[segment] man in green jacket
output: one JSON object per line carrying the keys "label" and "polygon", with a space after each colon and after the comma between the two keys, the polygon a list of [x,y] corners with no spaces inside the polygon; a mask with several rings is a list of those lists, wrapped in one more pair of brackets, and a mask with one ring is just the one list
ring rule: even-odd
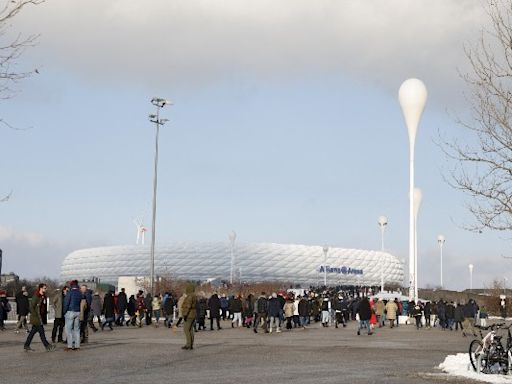
{"label": "man in green jacket", "polygon": [[33,350],[30,346],[32,340],[36,333],[39,333],[42,342],[47,351],[50,352],[55,350],[55,345],[49,344],[46,338],[41,316],[41,304],[45,295],[47,288],[46,284],[40,283],[31,301],[30,306],[30,323],[32,324],[32,328],[27,338],[24,346],[24,350],[28,352]]}
{"label": "man in green jacket", "polygon": [[186,339],[186,345],[181,348],[187,350],[192,350],[194,341],[194,324],[196,317],[196,308],[197,298],[194,292],[195,288],[193,284],[189,284],[186,289],[186,296],[182,304],[182,309],[184,324],[184,332]]}

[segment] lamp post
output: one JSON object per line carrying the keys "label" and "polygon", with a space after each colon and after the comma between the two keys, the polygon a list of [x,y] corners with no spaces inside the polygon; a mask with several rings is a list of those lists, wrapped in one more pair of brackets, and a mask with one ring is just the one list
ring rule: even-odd
{"label": "lamp post", "polygon": [[324,286],[327,286],[327,268],[326,270],[327,264],[327,256],[329,249],[328,245],[323,247],[324,261]]}
{"label": "lamp post", "polygon": [[504,295],[506,295],[506,281],[508,281],[508,278],[504,276],[503,278],[504,288]]}
{"label": "lamp post", "polygon": [[415,188],[414,191],[414,278],[414,301],[417,302],[418,300],[418,260],[417,229],[417,225],[419,210],[421,205],[422,199],[422,192],[420,188]]}
{"label": "lamp post", "polygon": [[162,98],[155,97],[151,99],[151,103],[156,107],[156,114],[149,114],[149,120],[155,124],[156,128],[155,146],[154,165],[153,192],[152,213],[152,232],[150,256],[150,283],[151,295],[154,296],[154,275],[155,253],[156,225],[156,215],[157,193],[158,162],[159,146],[159,132],[160,126],[165,124],[169,119],[160,119],[160,109],[167,105],[172,105],[172,103]]}
{"label": "lamp post", "polygon": [[473,272],[474,266],[473,264],[469,264],[468,266],[470,275],[470,292],[472,292],[473,288]]}
{"label": "lamp post", "polygon": [[[384,235],[385,229],[388,224],[388,220],[386,216],[380,216],[378,219],[378,224],[380,228],[381,234],[381,250],[383,253],[385,248],[384,245]],[[381,283],[381,292],[385,291],[384,290],[384,277],[382,263],[381,265],[380,271]]]}
{"label": "lamp post", "polygon": [[440,249],[440,286],[442,289],[443,285],[443,247],[445,242],[445,238],[442,234],[437,237],[437,241],[439,245]]}
{"label": "lamp post", "polygon": [[415,79],[409,79],[403,82],[399,90],[399,100],[408,131],[409,139],[409,209],[410,213],[409,218],[409,299],[417,301],[417,281],[415,259],[415,243],[414,196],[414,162],[415,144],[418,125],[426,103],[427,97],[427,91],[425,86],[421,80]]}
{"label": "lamp post", "polygon": [[237,236],[235,231],[233,231],[229,234],[230,248],[231,254],[230,273],[230,284],[233,284],[234,263],[234,249],[236,238]]}

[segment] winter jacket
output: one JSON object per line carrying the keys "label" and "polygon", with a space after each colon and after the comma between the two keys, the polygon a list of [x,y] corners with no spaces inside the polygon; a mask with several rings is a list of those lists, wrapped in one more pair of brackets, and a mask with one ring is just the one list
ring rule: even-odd
{"label": "winter jacket", "polygon": [[[15,302],[16,300],[17,310],[17,314],[21,316],[26,316],[28,315],[30,310],[29,305],[29,300],[28,295],[24,295],[21,291],[16,295]],[[61,303],[60,313],[62,313],[62,300]]]}
{"label": "winter jacket", "polygon": [[75,312],[80,312],[80,303],[82,298],[82,294],[77,286],[72,286],[71,288],[65,296],[64,299],[64,303],[63,314],[65,315],[68,311]]}
{"label": "winter jacket", "polygon": [[131,295],[128,301],[127,310],[129,316],[135,316],[135,315],[137,308],[137,302],[134,296],[132,295]]}
{"label": "winter jacket", "polygon": [[228,307],[229,305],[228,299],[226,297],[222,297],[218,300],[220,300],[220,308],[224,309],[225,311]]}
{"label": "winter jacket", "polygon": [[128,305],[126,293],[122,292],[120,292],[117,297],[117,307],[120,312],[124,312],[127,308],[127,303]]}
{"label": "winter jacket", "polygon": [[197,318],[205,318],[207,313],[207,302],[206,298],[203,297],[199,299],[198,298],[196,308],[197,314]]}
{"label": "winter jacket", "polygon": [[299,316],[304,317],[308,316],[309,314],[309,304],[306,298],[301,298],[298,305]]}
{"label": "winter jacket", "polygon": [[367,298],[363,298],[360,302],[358,308],[359,319],[362,321],[370,320],[372,313],[371,309],[370,304]]}
{"label": "winter jacket", "polygon": [[210,318],[216,318],[220,316],[221,302],[217,294],[213,294],[210,298],[208,302],[208,306],[210,311]]}
{"label": "winter jacket", "polygon": [[425,317],[429,317],[432,313],[432,306],[430,302],[427,302],[424,307],[424,313]]}
{"label": "winter jacket", "polygon": [[242,302],[240,298],[236,298],[232,300],[231,301],[231,311],[234,313],[238,313],[242,312]]}
{"label": "winter jacket", "polygon": [[153,311],[156,311],[161,309],[161,299],[157,296],[153,298],[152,303],[152,307]]}
{"label": "winter jacket", "polygon": [[395,320],[397,317],[398,306],[397,305],[394,301],[390,300],[385,306],[387,318],[390,320]]}
{"label": "winter jacket", "polygon": [[186,291],[186,296],[183,301],[182,306],[182,311],[184,320],[192,320],[196,319],[196,306],[197,298],[194,292],[194,286],[188,285]]}
{"label": "winter jacket", "polygon": [[457,322],[463,322],[464,320],[463,306],[459,305],[455,308],[454,313],[454,321]]}
{"label": "winter jacket", "polygon": [[106,319],[112,318],[114,317],[115,309],[114,298],[111,293],[106,293],[104,297],[103,304],[103,309],[102,311]]}
{"label": "winter jacket", "polygon": [[186,293],[179,298],[177,303],[178,309],[178,314],[181,319],[183,316],[182,307],[183,301],[184,301],[186,297]]}
{"label": "winter jacket", "polygon": [[91,307],[92,315],[95,316],[101,316],[103,307],[103,303],[101,298],[98,293],[93,296]]}
{"label": "winter jacket", "polygon": [[295,305],[293,301],[289,301],[285,303],[284,307],[284,311],[285,317],[293,317],[293,316],[295,309]]}
{"label": "winter jacket", "polygon": [[264,296],[263,295],[259,297],[256,304],[256,312],[259,314],[266,314],[268,311],[268,299]]}
{"label": "winter jacket", "polygon": [[31,302],[30,303],[30,323],[34,326],[38,326],[42,325],[42,321],[40,307],[42,302],[43,296],[39,295],[38,291],[36,293],[32,298]]}
{"label": "winter jacket", "polygon": [[281,307],[279,300],[276,298],[271,298],[268,302],[268,316],[273,317],[278,317],[280,313]]}
{"label": "winter jacket", "polygon": [[445,311],[446,313],[446,318],[449,319],[454,319],[454,312],[455,308],[453,304],[447,304],[446,307]]}
{"label": "winter jacket", "polygon": [[379,299],[375,305],[375,313],[377,316],[381,316],[384,315],[385,309],[385,305],[383,301]]}

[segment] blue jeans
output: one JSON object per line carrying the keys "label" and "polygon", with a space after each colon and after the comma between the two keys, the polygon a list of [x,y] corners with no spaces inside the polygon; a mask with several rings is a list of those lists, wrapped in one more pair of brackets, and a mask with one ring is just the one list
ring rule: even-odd
{"label": "blue jeans", "polygon": [[300,324],[303,328],[304,327],[308,324],[308,316],[300,316]]}
{"label": "blue jeans", "polygon": [[67,311],[65,315],[65,327],[67,338],[67,344],[68,348],[80,348],[80,312]]}
{"label": "blue jeans", "polygon": [[369,320],[360,320],[359,322],[358,331],[359,333],[361,329],[365,327],[362,327],[365,325],[368,330],[368,334],[372,333],[371,332],[371,329],[369,324]]}

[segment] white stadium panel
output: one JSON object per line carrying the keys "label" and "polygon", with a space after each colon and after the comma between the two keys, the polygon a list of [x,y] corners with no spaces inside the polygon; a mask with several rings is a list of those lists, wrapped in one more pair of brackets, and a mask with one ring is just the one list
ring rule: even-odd
{"label": "white stadium panel", "polygon": [[[322,246],[311,246],[287,244],[255,243],[237,243],[235,249],[234,280],[238,280],[240,271],[244,282],[283,281],[304,284],[323,284],[324,274],[324,255]],[[63,261],[61,272],[61,280],[100,278],[102,282],[117,284],[118,276],[140,276],[149,275],[150,247],[140,245],[128,245],[85,249],[72,252]],[[155,248],[155,276],[169,275],[176,279],[195,280],[220,279],[229,281],[231,264],[231,252],[229,243],[209,243],[185,242]],[[327,281],[329,285],[346,284],[380,285],[382,273],[386,284],[402,284],[404,275],[403,266],[398,258],[386,252],[367,250],[346,249],[330,247],[326,263],[327,269]]]}

